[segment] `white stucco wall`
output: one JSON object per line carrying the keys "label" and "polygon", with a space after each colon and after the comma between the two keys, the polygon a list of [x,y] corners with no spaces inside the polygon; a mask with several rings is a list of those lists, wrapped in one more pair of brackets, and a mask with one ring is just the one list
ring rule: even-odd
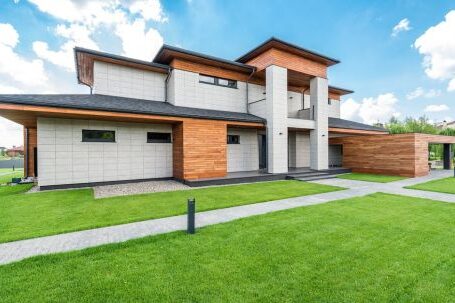
{"label": "white stucco wall", "polygon": [[165,82],[166,74],[138,69],[105,62],[95,61],[94,64],[94,93],[99,94],[110,95],[158,101],[165,101]]}
{"label": "white stucco wall", "polygon": [[331,104],[328,105],[328,115],[329,117],[340,118],[340,105],[341,101],[339,100],[331,100]]}
{"label": "white stucco wall", "polygon": [[[172,132],[172,126],[163,124],[144,124],[98,121],[63,119],[38,118],[37,128],[38,132],[38,186],[126,180],[169,177],[173,176],[172,167],[172,143],[146,143],[147,139],[146,135],[148,131],[165,132]],[[112,130],[116,132],[116,143],[82,142],[82,129]]]}
{"label": "white stucco wall", "polygon": [[266,87],[267,129],[268,173],[284,173],[288,171],[288,129],[287,122],[288,108],[287,73],[287,69],[274,65],[272,65],[266,68]]}
{"label": "white stucco wall", "polygon": [[289,165],[291,167],[310,167],[310,138],[309,134],[298,132],[289,132]]}
{"label": "white stucco wall", "polygon": [[237,88],[232,88],[208,84],[199,82],[199,74],[192,72],[174,69],[170,79],[171,84],[168,87],[169,90],[168,101],[172,104],[179,106],[210,109],[237,112],[246,112],[246,83],[244,82],[238,81]]}
{"label": "white stucco wall", "polygon": [[240,144],[227,144],[227,156],[228,172],[247,171],[258,170],[259,168],[258,134],[257,130],[253,130],[241,129],[230,128],[228,131],[228,135],[240,135]]}

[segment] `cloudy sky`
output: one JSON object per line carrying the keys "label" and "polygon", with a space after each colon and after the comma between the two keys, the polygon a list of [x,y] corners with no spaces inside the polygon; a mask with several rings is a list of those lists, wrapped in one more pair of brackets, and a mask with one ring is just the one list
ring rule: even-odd
{"label": "cloudy sky", "polygon": [[[288,1],[285,6],[279,1],[155,0],[2,0],[0,4],[0,94],[21,93],[88,93],[87,88],[77,84],[74,69],[73,46],[79,46],[151,61],[161,44],[165,43],[229,59],[234,59],[271,36],[277,37],[341,60],[341,64],[332,67],[329,73],[329,82],[333,85],[353,89],[355,93],[344,98],[342,104],[342,116],[346,118],[366,123],[385,122],[392,116],[400,117],[425,115],[435,122],[455,119],[455,2],[410,0],[388,1],[345,1],[324,0]],[[22,145],[21,127],[0,117],[0,146]]]}

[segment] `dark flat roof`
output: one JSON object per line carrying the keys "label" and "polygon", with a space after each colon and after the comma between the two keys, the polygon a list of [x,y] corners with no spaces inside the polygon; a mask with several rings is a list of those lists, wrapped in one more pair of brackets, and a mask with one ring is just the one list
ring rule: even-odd
{"label": "dark flat roof", "polygon": [[328,87],[330,92],[333,92],[338,93],[342,95],[351,94],[355,92],[352,90],[347,89],[339,87],[329,85]]}
{"label": "dark flat roof", "polygon": [[229,60],[197,52],[188,50],[181,48],[164,44],[160,49],[157,54],[153,60],[153,62],[161,64],[168,64],[171,62],[166,58],[165,53],[168,51],[179,53],[208,60],[215,61],[245,69],[250,71],[255,70],[253,66],[248,65],[234,61]]}
{"label": "dark flat roof", "polygon": [[350,129],[357,130],[377,131],[388,132],[386,129],[379,127],[369,125],[353,121],[337,118],[329,117],[329,127],[334,128]]}
{"label": "dark flat roof", "polygon": [[80,47],[75,47],[74,50],[75,54],[79,52],[89,54],[94,56],[107,58],[117,60],[148,66],[162,69],[166,70],[170,67],[168,65],[147,61],[136,59],[104,52],[88,49]]}
{"label": "dark flat roof", "polygon": [[308,55],[312,57],[317,58],[323,61],[328,63],[328,65],[332,65],[340,63],[339,59],[335,59],[321,54],[316,52],[282,40],[275,37],[272,37],[267,40],[245,54],[236,59],[235,61],[244,63],[257,56],[261,53],[270,48],[274,45],[281,45],[294,50],[299,53]]}
{"label": "dark flat roof", "polygon": [[14,95],[0,95],[0,103],[55,107],[106,111],[154,115],[171,116],[194,118],[246,122],[265,123],[265,120],[257,116],[245,113],[194,108],[177,106],[164,102],[113,96],[94,94],[60,94],[56,95],[52,94],[44,95],[26,95],[16,94]]}

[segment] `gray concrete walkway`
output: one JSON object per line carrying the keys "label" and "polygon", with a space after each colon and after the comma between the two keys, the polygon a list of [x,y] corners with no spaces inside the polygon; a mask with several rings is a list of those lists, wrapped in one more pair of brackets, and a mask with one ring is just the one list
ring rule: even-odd
{"label": "gray concrete walkway", "polygon": [[[29,257],[38,255],[71,251],[112,243],[116,243],[147,236],[182,230],[186,229],[186,216],[182,215],[133,223],[57,235],[0,244],[0,264],[5,264],[17,261]],[[293,208],[324,203],[336,200],[361,196],[377,192],[384,192],[433,199],[448,202],[455,202],[455,195],[434,193],[405,189],[401,187],[420,183],[449,176],[452,172],[434,172],[431,176],[400,181],[391,183],[383,184],[337,179],[315,181],[316,183],[342,186],[348,189],[341,191],[293,198],[221,209],[197,213],[196,218],[197,227],[201,227],[230,221],[242,218]]]}

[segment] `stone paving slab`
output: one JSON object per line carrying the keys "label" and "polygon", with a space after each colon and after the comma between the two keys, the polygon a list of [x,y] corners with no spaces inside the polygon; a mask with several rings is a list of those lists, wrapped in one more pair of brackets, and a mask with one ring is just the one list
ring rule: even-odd
{"label": "stone paving slab", "polygon": [[[324,203],[337,200],[363,196],[377,192],[397,194],[455,203],[455,195],[438,193],[407,189],[402,186],[408,186],[436,179],[444,178],[452,175],[451,171],[433,172],[430,176],[404,180],[388,183],[377,183],[340,179],[332,179],[312,181],[316,183],[339,186],[347,188],[346,190],[260,203],[246,205],[197,213],[196,218],[196,226],[200,227],[227,222],[238,219],[287,209]],[[31,239],[0,244],[0,264],[5,264],[21,260],[25,258],[38,255],[71,251],[107,244],[122,242],[147,236],[179,231],[186,229],[186,215],[177,216],[119,225]]]}

